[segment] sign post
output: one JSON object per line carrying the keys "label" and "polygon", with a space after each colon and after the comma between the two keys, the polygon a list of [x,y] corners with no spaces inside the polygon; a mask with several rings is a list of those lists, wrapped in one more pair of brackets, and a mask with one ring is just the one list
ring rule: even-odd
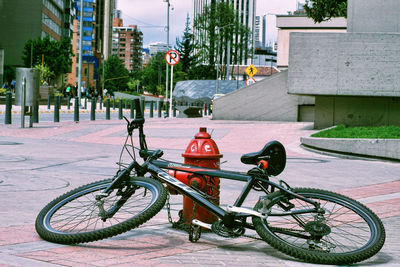
{"label": "sign post", "polygon": [[172,114],[172,99],[173,81],[173,66],[177,64],[178,64],[179,60],[180,60],[180,56],[178,52],[174,50],[170,50],[166,52],[165,56],[165,60],[167,64],[171,66],[171,73],[170,92],[170,101],[169,110],[169,114]]}

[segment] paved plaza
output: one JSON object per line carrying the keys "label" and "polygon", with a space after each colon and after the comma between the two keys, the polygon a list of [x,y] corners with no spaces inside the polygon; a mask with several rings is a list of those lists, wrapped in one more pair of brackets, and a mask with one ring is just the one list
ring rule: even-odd
{"label": "paved plaza", "polygon": [[[34,223],[36,216],[43,207],[54,198],[78,186],[113,176],[118,168],[116,164],[126,135],[126,125],[124,120],[95,120],[76,123],[71,121],[58,123],[46,122],[35,124],[33,128],[20,128],[20,124],[0,125],[0,267],[7,266],[291,266],[319,266],[314,264],[307,264],[280,253],[262,241],[246,238],[224,238],[205,232],[197,243],[191,243],[186,232],[172,228],[168,221],[166,208],[142,226],[126,233],[106,240],[71,246],[50,243],[41,239],[35,231]],[[314,131],[311,123],[230,121],[216,121],[207,117],[194,119],[162,118],[146,119],[145,132],[149,147],[164,149],[166,159],[183,162],[182,153],[200,127],[206,127],[223,155],[221,168],[235,171],[247,171],[250,167],[240,163],[240,156],[244,153],[259,151],[268,141],[277,140],[284,144],[288,157],[286,169],[276,179],[283,179],[293,187],[317,187],[343,193],[364,203],[381,217],[386,229],[386,243],[380,252],[372,258],[358,264],[358,266],[400,266],[400,164],[396,162],[359,158],[352,158],[335,155],[325,155],[306,150],[300,146],[300,137],[310,135]],[[240,191],[242,183],[221,180],[221,204],[232,204]],[[182,196],[171,196],[172,216],[177,219],[177,213],[182,207]],[[256,235],[249,230],[248,235]]]}

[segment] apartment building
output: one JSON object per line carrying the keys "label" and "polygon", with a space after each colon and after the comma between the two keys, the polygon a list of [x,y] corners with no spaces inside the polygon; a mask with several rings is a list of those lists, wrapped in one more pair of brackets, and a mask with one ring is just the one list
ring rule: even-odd
{"label": "apartment building", "polygon": [[112,45],[112,53],[119,56],[125,67],[127,69],[131,72],[141,69],[142,59],[143,35],[136,25],[123,26],[123,20],[118,18],[114,20],[113,34]]}

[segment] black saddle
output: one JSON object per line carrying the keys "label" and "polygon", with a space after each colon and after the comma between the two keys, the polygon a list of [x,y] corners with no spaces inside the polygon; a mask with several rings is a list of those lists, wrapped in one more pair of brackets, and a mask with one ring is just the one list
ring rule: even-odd
{"label": "black saddle", "polygon": [[269,142],[265,145],[263,149],[258,152],[248,153],[241,156],[241,163],[247,164],[258,165],[260,160],[265,160],[268,162],[268,166],[267,170],[268,174],[276,176],[280,174],[284,170],[286,163],[286,152],[284,146],[279,142],[274,140],[274,141]]}

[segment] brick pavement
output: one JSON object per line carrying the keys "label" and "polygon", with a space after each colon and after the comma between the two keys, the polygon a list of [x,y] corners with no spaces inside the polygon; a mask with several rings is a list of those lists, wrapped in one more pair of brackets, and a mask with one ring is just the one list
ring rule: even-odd
{"label": "brick pavement", "polygon": [[[207,232],[195,245],[188,241],[186,233],[170,228],[165,209],[142,227],[110,239],[73,246],[54,244],[41,240],[35,232],[33,222],[38,211],[52,198],[81,184],[109,176],[113,171],[109,170],[117,157],[124,138],[125,126],[122,121],[96,121],[75,123],[40,124],[32,129],[20,129],[17,125],[0,126],[0,139],[3,143],[16,142],[21,145],[2,145],[0,152],[0,169],[2,173],[0,185],[0,266],[220,266],[291,266],[316,265],[299,262],[273,249],[264,242],[245,238],[225,239]],[[390,162],[354,160],[319,155],[299,148],[299,137],[313,132],[308,123],[284,123],[217,121],[206,119],[171,119],[147,119],[145,130],[149,146],[165,149],[167,159],[181,161],[180,155],[200,126],[208,127],[219,147],[230,169],[244,171],[247,167],[239,162],[240,154],[259,150],[268,140],[277,139],[286,146],[288,157],[288,165],[282,176],[292,184],[330,189],[358,199],[379,214],[385,225],[388,237],[385,245],[380,253],[359,265],[397,266],[400,259],[400,235],[396,228],[400,221],[400,196],[399,164]],[[221,201],[226,204],[237,191],[237,183],[222,181]],[[174,214],[180,209],[181,196],[173,196],[171,202]],[[353,180],[342,174],[350,175]]]}

